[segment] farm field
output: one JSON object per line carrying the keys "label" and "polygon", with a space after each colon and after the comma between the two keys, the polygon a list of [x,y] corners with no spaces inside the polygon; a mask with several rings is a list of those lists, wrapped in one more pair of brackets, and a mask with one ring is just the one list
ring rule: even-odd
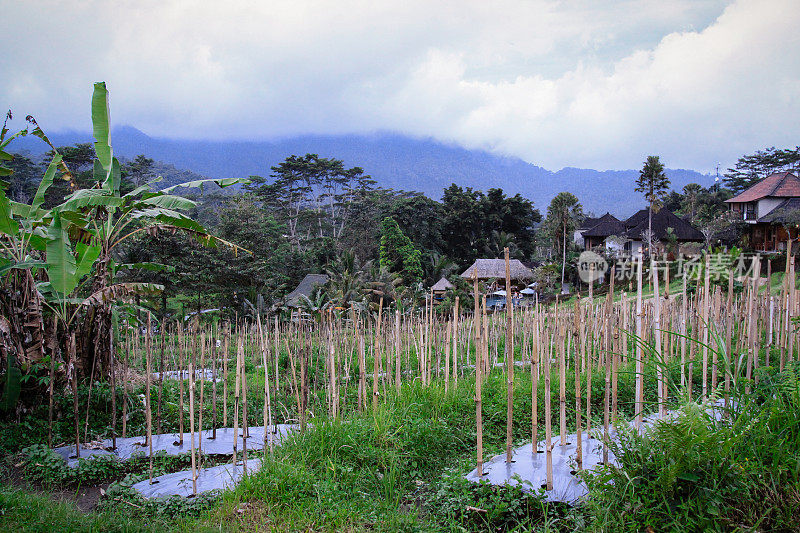
{"label": "farm field", "polygon": [[[115,458],[85,459],[73,471],[48,450],[48,404],[46,398],[19,422],[1,428],[6,479],[2,495],[3,522],[21,530],[164,530],[289,530],[627,530],[660,524],[658,530],[734,529],[792,530],[798,507],[800,374],[788,305],[797,305],[796,288],[784,285],[775,293],[764,291],[761,278],[747,278],[740,290],[699,277],[667,298],[655,288],[656,297],[593,300],[517,309],[512,313],[415,313],[325,313],[287,322],[156,324],[122,330],[115,358],[116,391],[105,382],[79,384],[77,405],[68,391],[55,395],[51,442],[55,445],[81,443],[117,437],[229,427],[249,425],[295,424],[298,428],[270,450],[250,450],[250,460],[262,460],[232,491],[150,501],[130,489],[133,482],[166,472],[207,468],[230,461],[230,457],[195,454],[143,456],[123,463]],[[555,448],[560,434],[574,433],[579,426],[602,440],[615,427],[621,437],[606,441],[620,463],[577,474],[590,490],[587,498],[576,505],[545,501],[546,486],[494,486],[463,479],[479,461],[550,434]],[[641,417],[677,409],[681,415],[642,434],[624,428]],[[104,488],[96,506],[80,511],[81,493],[91,486]],[[710,416],[701,406],[708,398],[726,406],[721,417]],[[187,371],[198,379],[160,379],[160,371]],[[197,368],[209,369],[219,380],[203,379]]]}

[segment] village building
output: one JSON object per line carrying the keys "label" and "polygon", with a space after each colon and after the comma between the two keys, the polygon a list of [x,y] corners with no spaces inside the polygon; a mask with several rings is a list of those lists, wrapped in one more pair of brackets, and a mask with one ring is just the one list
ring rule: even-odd
{"label": "village building", "polygon": [[652,225],[654,253],[662,253],[666,252],[671,241],[675,242],[679,253],[690,254],[694,251],[685,245],[692,243],[701,243],[705,240],[703,234],[689,223],[665,208],[652,212],[652,221],[650,221],[649,208],[644,208],[639,211],[624,221],[626,239],[623,248],[626,253],[634,256],[647,252],[646,232]]}
{"label": "village building", "polygon": [[316,287],[325,285],[328,280],[328,276],[324,274],[307,274],[294,290],[287,295],[284,300],[287,307],[294,308],[298,307],[302,296],[309,298],[311,298],[313,292]]}
{"label": "village building", "polygon": [[[646,233],[650,225],[648,207],[640,210],[627,219],[621,221],[609,213],[594,219],[590,228],[582,231],[581,235],[584,248],[626,255],[636,255],[646,252]],[[690,243],[698,243],[704,240],[703,234],[688,222],[667,209],[663,208],[652,213],[652,227],[655,253],[665,252],[670,242],[674,241],[680,251],[684,253],[690,252],[686,245]]]}
{"label": "village building", "polygon": [[[484,281],[487,280],[505,280],[506,274],[505,259],[476,259],[474,263],[460,275],[469,282],[475,279]],[[526,281],[534,278],[533,272],[520,261],[516,259],[509,259],[510,279],[516,284],[520,284],[525,285]]]}
{"label": "village building", "polygon": [[601,247],[610,252],[618,252],[622,251],[624,241],[622,238],[626,231],[624,224],[608,212],[600,218],[592,219],[592,225],[581,233],[583,241],[583,247],[588,250]]}
{"label": "village building", "polygon": [[800,217],[800,178],[790,172],[783,172],[770,175],[736,196],[726,201],[730,206],[731,213],[749,225],[748,237],[750,245],[756,250],[769,252],[786,250],[787,239],[797,237]]}
{"label": "village building", "polygon": [[431,287],[431,289],[434,298],[439,300],[443,299],[447,291],[452,290],[455,286],[444,277],[443,277]]}

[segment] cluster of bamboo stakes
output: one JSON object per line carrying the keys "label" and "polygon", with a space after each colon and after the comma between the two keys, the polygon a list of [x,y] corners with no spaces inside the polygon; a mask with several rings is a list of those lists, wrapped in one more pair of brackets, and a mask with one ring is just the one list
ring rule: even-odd
{"label": "cluster of bamboo stakes", "polygon": [[[583,468],[582,433],[592,431],[592,385],[592,372],[604,375],[602,426],[603,461],[607,463],[610,428],[618,418],[618,381],[620,367],[635,362],[635,425],[640,428],[645,410],[644,368],[655,368],[657,413],[664,416],[671,388],[665,372],[668,364],[680,360],[680,387],[691,394],[695,363],[702,363],[701,398],[707,398],[713,391],[726,397],[736,376],[758,379],[757,367],[771,364],[771,349],[778,348],[780,369],[795,357],[795,330],[790,319],[800,314],[795,278],[794,258],[789,254],[781,293],[774,296],[758,274],[743,278],[744,291],[735,295],[732,274],[726,289],[712,282],[710,259],[708,255],[696,291],[689,292],[684,274],[680,294],[669,295],[669,272],[651,262],[648,275],[653,294],[643,297],[644,265],[641,257],[635,265],[636,293],[631,295],[615,287],[616,271],[609,272],[610,286],[605,298],[595,300],[591,284],[589,297],[570,304],[541,305],[537,303],[514,309],[508,296],[506,313],[490,313],[474,278],[472,315],[464,313],[457,297],[452,312],[444,316],[435,311],[432,296],[420,312],[404,313],[384,307],[382,299],[375,314],[352,309],[340,315],[324,314],[316,321],[293,315],[289,321],[219,323],[202,325],[197,322],[165,324],[156,331],[148,313],[146,329],[130,328],[117,346],[116,367],[123,392],[121,435],[126,437],[130,386],[126,378],[131,367],[146,372],[145,413],[147,432],[143,446],[149,446],[151,483],[153,413],[158,434],[162,432],[162,401],[165,371],[179,372],[178,444],[184,444],[184,395],[188,387],[193,487],[194,493],[202,455],[202,436],[195,447],[195,434],[203,435],[206,379],[210,375],[212,440],[218,427],[228,427],[230,414],[234,430],[233,459],[237,460],[239,420],[242,424],[242,457],[246,473],[249,435],[247,361],[251,362],[264,377],[263,399],[264,453],[272,452],[274,441],[267,437],[270,426],[277,431],[273,404],[281,390],[294,400],[294,413],[282,402],[284,423],[296,423],[303,432],[311,415],[309,398],[324,388],[326,414],[335,419],[349,411],[375,409],[389,398],[392,387],[399,393],[403,382],[418,381],[425,387],[439,381],[447,392],[474,371],[477,463],[477,475],[484,475],[482,386],[492,372],[504,372],[507,385],[506,461],[512,461],[514,367],[529,368],[531,379],[531,435],[534,453],[546,453],[547,489],[552,491],[553,410],[550,379],[558,379],[559,446],[567,443],[566,375],[574,372],[577,467]],[[539,380],[544,380],[544,450],[539,450]],[[512,294],[506,249],[506,295]],[[221,382],[222,415],[219,421],[217,379]],[[233,406],[229,405],[229,374],[233,372]],[[347,403],[348,389],[356,387],[354,406]],[[80,435],[76,404],[76,449],[79,454]],[[156,387],[156,408],[151,407],[151,390]],[[112,423],[112,439],[116,439],[116,409]],[[756,257],[751,272],[759,273],[761,267]],[[372,401],[368,401],[368,380],[372,380]],[[374,360],[370,374],[367,366],[368,354]],[[157,350],[158,372],[152,370]],[[288,364],[281,365],[281,355],[288,356]],[[497,353],[502,340],[505,353]],[[766,347],[764,359],[759,348]]]}

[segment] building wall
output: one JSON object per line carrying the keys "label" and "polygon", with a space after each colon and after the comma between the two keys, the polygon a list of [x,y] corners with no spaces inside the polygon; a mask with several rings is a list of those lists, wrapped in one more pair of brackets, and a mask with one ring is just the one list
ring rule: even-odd
{"label": "building wall", "polygon": [[781,203],[786,199],[772,198],[763,198],[758,201],[757,206],[757,215],[759,219],[764,216],[773,210]]}

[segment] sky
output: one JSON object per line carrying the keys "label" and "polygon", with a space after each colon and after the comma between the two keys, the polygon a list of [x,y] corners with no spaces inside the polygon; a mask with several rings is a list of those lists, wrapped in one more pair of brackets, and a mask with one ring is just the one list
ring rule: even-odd
{"label": "sky", "polygon": [[800,143],[800,0],[634,0],[426,1],[187,0],[73,1],[0,0],[4,31],[0,32],[0,105],[21,117],[32,113],[45,131],[90,130],[89,105],[93,81],[106,81],[111,95],[112,123],[136,127],[152,137],[257,140],[308,134],[396,132],[514,156],[555,171],[565,166],[604,169],[640,168],[647,155],[658,154],[668,167],[712,172],[718,164],[730,167],[739,156],[771,146],[793,147]]}

